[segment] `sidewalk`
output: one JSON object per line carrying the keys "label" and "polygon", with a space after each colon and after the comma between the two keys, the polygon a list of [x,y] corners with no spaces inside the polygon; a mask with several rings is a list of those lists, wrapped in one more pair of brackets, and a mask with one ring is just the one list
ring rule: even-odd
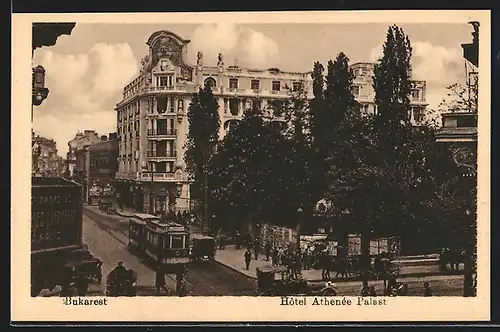
{"label": "sidewalk", "polygon": [[88,205],[84,205],[84,210],[90,211],[101,216],[112,219],[122,224],[128,224],[128,219],[132,214],[133,215],[132,211],[119,211],[118,210],[116,214],[108,214],[100,210],[98,206]]}
{"label": "sidewalk", "polygon": [[[265,255],[260,254],[257,261],[254,259],[252,250],[252,259],[249,270],[245,269],[244,255],[245,249],[236,250],[234,246],[226,246],[226,249],[217,251],[215,259],[217,262],[245,275],[256,280],[256,268],[260,268],[266,266],[271,266],[271,261],[266,261]],[[400,268],[400,277],[417,277],[443,275],[440,270],[438,261],[432,258],[424,259],[412,261],[401,260],[395,261]],[[302,276],[309,281],[321,281],[321,270],[310,269],[312,270],[302,270]],[[336,272],[331,272],[331,276],[335,278]]]}

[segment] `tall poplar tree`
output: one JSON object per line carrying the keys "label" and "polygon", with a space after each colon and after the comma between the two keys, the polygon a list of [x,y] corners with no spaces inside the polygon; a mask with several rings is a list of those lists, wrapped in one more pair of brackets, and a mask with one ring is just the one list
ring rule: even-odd
{"label": "tall poplar tree", "polygon": [[206,174],[208,167],[210,161],[215,152],[219,137],[220,119],[218,110],[219,106],[216,99],[213,94],[211,88],[207,85],[192,97],[188,112],[189,130],[186,145],[185,159],[188,173],[189,173],[193,181],[191,185],[191,197],[196,200],[201,201],[205,201],[205,190]]}

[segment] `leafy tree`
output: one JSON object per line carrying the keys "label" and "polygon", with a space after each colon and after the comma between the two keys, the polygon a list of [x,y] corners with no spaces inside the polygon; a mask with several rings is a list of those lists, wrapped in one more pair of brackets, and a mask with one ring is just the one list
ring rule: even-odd
{"label": "leafy tree", "polygon": [[270,153],[269,148],[271,140],[271,130],[265,125],[261,110],[255,109],[247,109],[242,120],[235,129],[224,138],[211,164],[213,182],[217,184],[214,194],[215,199],[228,205],[236,206],[241,213],[248,216],[253,223],[271,198],[271,194],[275,194],[270,187],[268,160]]}
{"label": "leafy tree", "polygon": [[186,147],[185,157],[187,170],[193,180],[191,187],[191,197],[196,200],[205,201],[205,185],[207,166],[215,152],[219,137],[220,120],[218,110],[218,103],[212,92],[211,88],[207,85],[204,89],[200,89],[198,93],[193,96],[188,111],[189,129]]}

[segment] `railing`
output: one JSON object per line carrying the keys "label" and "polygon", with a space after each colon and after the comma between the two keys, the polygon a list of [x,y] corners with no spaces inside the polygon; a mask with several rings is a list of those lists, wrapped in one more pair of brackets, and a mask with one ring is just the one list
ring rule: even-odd
{"label": "railing", "polygon": [[421,97],[417,98],[413,98],[412,96],[411,101],[411,102],[424,103],[426,102],[426,99]]}
{"label": "railing", "polygon": [[[175,179],[175,173],[171,172],[153,172],[153,181],[158,180],[156,181],[167,180],[171,180]],[[147,180],[151,181],[151,172],[143,172],[145,173],[140,173],[140,179],[143,180]]]}
{"label": "railing", "polygon": [[174,90],[174,86],[151,86],[153,87],[149,87],[149,91],[155,91],[170,90]]}
{"label": "railing", "polygon": [[177,151],[167,152],[168,153],[156,151],[147,151],[147,157],[150,158],[173,158],[177,157]]}
{"label": "railing", "polygon": [[172,108],[166,109],[163,113],[156,111],[153,112],[149,110],[146,114],[147,117],[151,117],[172,116],[177,115],[177,111],[176,113],[174,109],[173,111]]}
{"label": "railing", "polygon": [[[153,172],[153,181],[159,181],[157,182],[166,181],[177,181],[184,182],[189,181],[189,178],[186,172],[182,175],[177,175],[173,172]],[[151,181],[151,172],[138,172],[138,173],[137,177],[139,181]]]}
{"label": "railing", "polygon": [[270,96],[277,96],[275,95],[284,96],[288,96],[290,95],[290,91],[286,89],[279,90],[259,89],[255,89],[233,88],[224,88],[224,89],[220,91],[220,93],[237,94],[239,95],[252,97],[253,96],[263,96],[261,97]]}
{"label": "railing", "polygon": [[180,91],[182,91],[186,90],[186,85],[184,84],[178,84],[180,85],[172,86],[152,86],[148,88],[148,92],[154,92],[171,91],[175,90]]}
{"label": "railing", "polygon": [[150,136],[176,136],[177,134],[177,129],[170,129],[162,130],[148,129],[147,131],[147,135]]}

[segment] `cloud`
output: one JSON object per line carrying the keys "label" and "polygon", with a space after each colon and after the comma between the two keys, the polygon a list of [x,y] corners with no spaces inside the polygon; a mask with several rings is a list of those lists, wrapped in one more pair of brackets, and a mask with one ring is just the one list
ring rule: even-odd
{"label": "cloud", "polygon": [[[414,79],[426,81],[427,87],[426,99],[429,104],[429,108],[436,109],[439,104],[447,93],[446,87],[457,82],[459,83],[464,81],[464,74],[462,54],[460,48],[449,48],[439,45],[435,45],[427,41],[416,41],[412,43],[413,52],[412,57],[412,75]],[[375,62],[383,55],[383,44],[374,48],[370,52],[370,61]]]}
{"label": "cloud", "polygon": [[196,55],[199,50],[203,53],[205,65],[216,65],[218,53],[222,53],[224,56],[225,65],[232,65],[237,58],[239,66],[258,68],[264,68],[271,67],[278,64],[278,58],[279,50],[277,42],[258,31],[239,25],[224,22],[224,23],[202,25],[196,29],[191,37],[188,54],[192,63],[196,63]]}
{"label": "cloud", "polygon": [[464,82],[464,64],[460,48],[448,48],[438,45],[434,45],[427,41],[417,41],[413,43],[413,63],[412,65],[413,77],[418,80],[425,80],[427,83],[427,100],[429,104],[429,108],[436,109],[439,104],[447,95],[447,91],[446,87],[452,84]]}
{"label": "cloud", "polygon": [[120,99],[123,87],[138,73],[138,64],[130,46],[126,43],[120,44],[111,44],[97,43],[87,53],[79,54],[60,54],[48,49],[41,49],[36,51],[33,63],[42,65],[46,70],[46,85],[50,91],[48,97],[41,106],[35,108],[33,126],[35,131],[39,134],[56,140],[59,154],[64,156],[68,149],[67,142],[73,138],[78,130],[93,129],[104,135],[116,131],[116,115],[114,111],[115,104]]}

